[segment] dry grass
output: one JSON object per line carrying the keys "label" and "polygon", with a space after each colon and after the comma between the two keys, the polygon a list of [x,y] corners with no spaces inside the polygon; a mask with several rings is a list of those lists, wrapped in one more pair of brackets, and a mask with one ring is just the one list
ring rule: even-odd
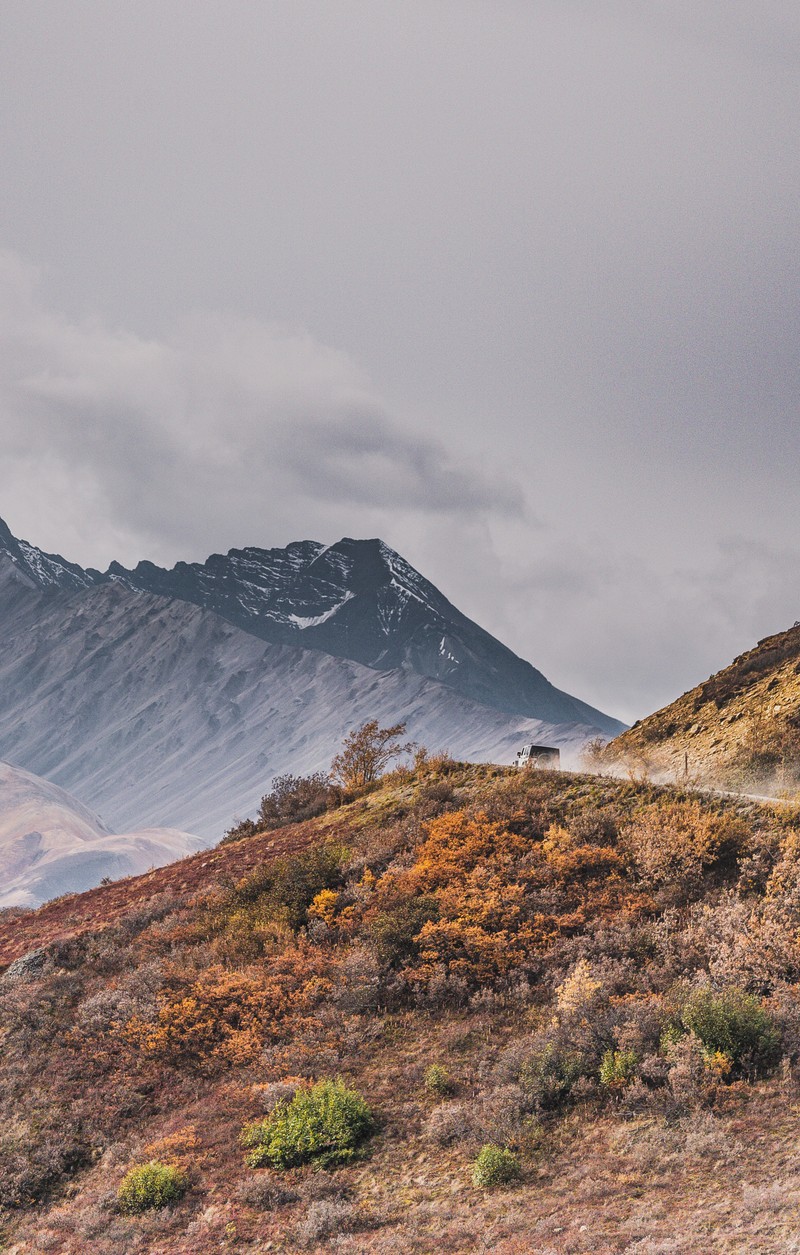
{"label": "dry grass", "polygon": [[[455,986],[396,988],[397,970],[380,967],[366,934],[334,928],[315,945],[330,964],[325,993],[301,1028],[273,1037],[255,1058],[205,1071],[126,1051],[114,1025],[135,1014],[145,1021],[164,994],[220,963],[214,928],[229,884],[320,839],[348,839],[355,887],[342,910],[358,909],[365,865],[396,866],[406,875],[422,842],[414,781],[401,780],[319,820],[221,847],[141,878],[106,887],[0,924],[0,950],[5,962],[42,946],[47,962],[31,979],[0,984],[2,1145],[45,1144],[52,1160],[36,1205],[8,1210],[0,1218],[7,1253],[209,1255],[213,1252],[340,1252],[346,1255],[569,1255],[722,1255],[800,1252],[800,1094],[791,1064],[754,1083],[699,1084],[680,1099],[664,1077],[619,1096],[606,1094],[586,1076],[559,1110],[533,1100],[519,1079],[520,1066],[546,1030],[554,1043],[589,1050],[593,1031],[616,1034],[628,1046],[658,1038],[651,1020],[673,982],[704,971],[728,916],[741,929],[749,896],[730,906],[715,868],[708,871],[702,917],[689,900],[645,908],[611,898],[595,918],[573,884],[586,885],[590,841],[614,842],[611,809],[619,820],[659,795],[645,786],[564,776],[524,781],[493,769],[450,770],[437,801],[428,779],[418,789],[419,814],[473,804],[524,831],[552,832],[541,895],[568,894],[569,924],[535,972],[454,993]],[[365,1159],[330,1172],[307,1167],[283,1173],[246,1169],[238,1139],[242,1125],[291,1095],[303,1076],[340,1074],[361,1091],[380,1118]],[[190,1190],[179,1206],[131,1218],[114,1210],[115,1191],[129,1166],[155,1157],[178,1162],[190,1172]],[[521,1182],[485,1193],[470,1182],[476,1148],[489,1140],[512,1145],[524,1166]],[[270,971],[277,951],[239,961],[234,947],[226,960],[234,971]],[[447,1071],[449,1092],[441,1095],[424,1084],[432,1062]],[[794,985],[780,992],[790,1028]],[[64,1158],[72,1139],[83,1154],[73,1165]],[[266,927],[253,906],[246,928]],[[739,953],[725,961],[746,971]]]}
{"label": "dry grass", "polygon": [[797,800],[800,788],[800,626],[765,639],[721,671],[621,735],[594,757],[600,770],[606,765],[656,779],[739,790]]}

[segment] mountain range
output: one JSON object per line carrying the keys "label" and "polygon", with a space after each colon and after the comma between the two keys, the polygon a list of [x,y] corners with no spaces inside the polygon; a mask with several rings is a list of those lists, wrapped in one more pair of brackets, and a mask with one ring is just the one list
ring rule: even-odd
{"label": "mountain range", "polygon": [[236,819],[252,811],[276,774],[326,769],[347,732],[368,718],[407,723],[409,737],[467,760],[510,761],[522,741],[543,741],[576,751],[590,738],[613,736],[625,726],[551,685],[542,674],[464,616],[426,579],[382,542],[345,539],[329,547],[308,540],[269,550],[249,548],[211,557],[203,564],[178,563],[170,572],[145,562],[130,570],[113,562],[106,572],[84,567],[18,539],[0,522],[0,757],[69,791],[117,831],[164,825],[214,840]]}

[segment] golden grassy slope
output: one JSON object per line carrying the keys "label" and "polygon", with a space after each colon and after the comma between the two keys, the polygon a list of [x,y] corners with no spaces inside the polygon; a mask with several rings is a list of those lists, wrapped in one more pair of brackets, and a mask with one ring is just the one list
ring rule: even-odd
{"label": "golden grassy slope", "polygon": [[601,761],[621,765],[668,779],[756,792],[795,791],[800,781],[800,625],[765,639],[728,666],[669,705],[641,721],[610,743],[601,755]]}

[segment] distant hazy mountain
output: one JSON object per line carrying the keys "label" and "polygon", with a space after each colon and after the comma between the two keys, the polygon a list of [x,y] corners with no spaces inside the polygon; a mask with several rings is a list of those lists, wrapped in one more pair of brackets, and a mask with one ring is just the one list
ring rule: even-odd
{"label": "distant hazy mountain", "polygon": [[203,843],[197,838],[176,830],[154,829],[113,836],[99,818],[61,788],[0,761],[0,906],[33,906],[65,892],[79,892],[95,886],[105,877],[116,879],[170,863],[200,849]]}
{"label": "distant hazy mountain", "polygon": [[430,582],[381,541],[344,539],[329,547],[310,541],[295,542],[282,549],[248,548],[210,557],[204,564],[179,563],[169,571],[144,561],[131,571],[113,562],[106,573],[80,567],[15,538],[0,521],[0,548],[40,588],[84,589],[113,580],[134,589],[184,601],[212,611],[247,632],[269,642],[317,650],[383,671],[403,668],[445,684],[459,694],[506,713],[554,723],[580,723],[612,737],[625,725],[552,686],[544,676],[456,609]]}

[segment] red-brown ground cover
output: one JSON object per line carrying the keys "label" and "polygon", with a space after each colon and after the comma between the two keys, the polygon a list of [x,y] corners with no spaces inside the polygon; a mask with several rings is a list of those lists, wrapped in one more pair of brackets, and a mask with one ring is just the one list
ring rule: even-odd
{"label": "red-brown ground cover", "polygon": [[[800,905],[797,815],[601,778],[459,766],[438,758],[312,821],[246,837],[167,868],[0,921],[2,963],[41,952],[0,979],[0,1199],[6,1250],[76,1252],[338,1251],[385,1255],[395,1252],[661,1252],[800,1250],[798,1118],[794,1065],[800,1054]],[[365,1096],[378,1122],[360,1160],[328,1172],[310,1165],[283,1172],[246,1167],[240,1129],[315,1079],[339,1076]],[[115,1193],[130,1168],[156,1160],[187,1174],[190,1189],[174,1206],[133,1216],[119,1210]],[[520,1182],[492,1192],[472,1186],[471,1163],[486,1142],[511,1149],[521,1168]]]}

